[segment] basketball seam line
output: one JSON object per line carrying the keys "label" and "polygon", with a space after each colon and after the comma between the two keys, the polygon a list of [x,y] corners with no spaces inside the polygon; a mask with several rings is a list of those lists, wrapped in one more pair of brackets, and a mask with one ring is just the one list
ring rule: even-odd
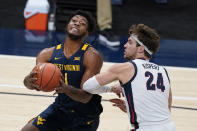
{"label": "basketball seam line", "polygon": [[48,86],[49,82],[50,83],[54,76],[56,72],[56,68],[58,68],[54,65],[55,66],[55,70],[53,74],[48,82],[43,88],[43,89]]}
{"label": "basketball seam line", "polygon": [[41,68],[41,75],[42,73],[41,78],[39,88],[41,88],[42,82],[43,73],[45,68],[46,64],[44,64],[43,71]]}

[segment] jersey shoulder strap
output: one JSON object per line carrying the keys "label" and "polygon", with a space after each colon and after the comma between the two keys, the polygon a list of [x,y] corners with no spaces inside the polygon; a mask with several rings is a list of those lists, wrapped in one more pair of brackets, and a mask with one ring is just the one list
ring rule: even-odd
{"label": "jersey shoulder strap", "polygon": [[83,44],[81,47],[81,51],[85,51],[84,52],[88,50],[88,49],[91,45],[87,43]]}
{"label": "jersey shoulder strap", "polygon": [[61,44],[59,44],[55,46],[53,53],[51,57],[51,60],[49,61],[51,61],[56,58],[62,57],[62,53],[63,45]]}
{"label": "jersey shoulder strap", "polygon": [[83,58],[84,54],[88,49],[90,46],[91,48],[91,45],[87,43],[86,43],[82,44],[82,45],[79,50],[76,54],[81,57]]}

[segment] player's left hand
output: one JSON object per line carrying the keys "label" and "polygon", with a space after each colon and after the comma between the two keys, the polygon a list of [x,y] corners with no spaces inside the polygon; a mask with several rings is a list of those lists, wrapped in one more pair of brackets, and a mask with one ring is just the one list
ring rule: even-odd
{"label": "player's left hand", "polygon": [[119,108],[124,112],[126,113],[127,112],[126,108],[125,101],[120,99],[114,98],[116,99],[110,99],[109,101],[115,104],[112,105],[115,106]]}
{"label": "player's left hand", "polygon": [[68,85],[65,84],[62,78],[60,81],[60,86],[56,88],[55,89],[55,93],[53,95],[60,93],[66,93],[66,89]]}

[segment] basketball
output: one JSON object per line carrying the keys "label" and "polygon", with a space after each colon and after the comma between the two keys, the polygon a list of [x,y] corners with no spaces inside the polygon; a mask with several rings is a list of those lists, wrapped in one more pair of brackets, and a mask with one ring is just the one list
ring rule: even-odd
{"label": "basketball", "polygon": [[37,74],[36,76],[37,78],[37,82],[36,80],[35,84],[38,85],[40,90],[46,92],[50,92],[54,90],[55,88],[59,86],[59,84],[61,77],[61,72],[59,68],[55,65],[51,63],[44,63],[42,64],[36,65],[33,70],[38,73]]}

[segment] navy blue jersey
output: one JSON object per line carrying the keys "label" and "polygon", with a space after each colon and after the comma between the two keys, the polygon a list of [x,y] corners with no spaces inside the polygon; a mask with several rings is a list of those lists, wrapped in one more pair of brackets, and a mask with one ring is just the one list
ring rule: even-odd
{"label": "navy blue jersey", "polygon": [[[69,58],[66,58],[63,52],[63,44],[60,44],[55,47],[55,48],[52,56],[50,62],[57,65],[61,72],[64,77],[64,80],[65,84],[71,85],[75,87],[76,88],[80,88],[81,80],[83,76],[85,69],[85,65],[84,67],[83,62],[84,54],[90,46],[89,44],[82,44],[82,45],[78,51]],[[101,104],[101,96],[97,95],[93,95],[92,99],[91,99],[88,103],[84,104],[80,102],[77,102],[71,99],[70,97],[63,93],[59,93],[58,96],[57,96],[54,104],[58,106],[62,111],[66,111],[70,110],[75,112],[80,113],[79,115],[90,117],[97,117],[103,110]]]}

